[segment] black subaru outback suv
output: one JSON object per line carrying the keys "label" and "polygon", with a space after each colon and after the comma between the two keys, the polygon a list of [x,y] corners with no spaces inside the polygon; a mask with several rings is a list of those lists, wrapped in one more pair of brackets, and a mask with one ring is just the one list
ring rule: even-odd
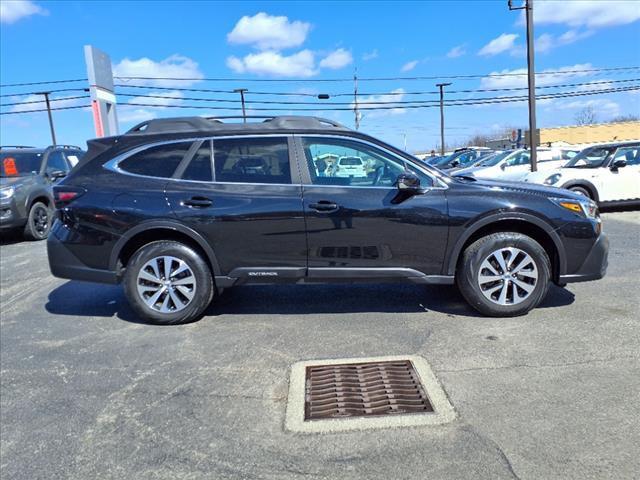
{"label": "black subaru outback suv", "polygon": [[22,229],[26,238],[32,240],[44,240],[49,233],[54,206],[51,185],[66,175],[85,153],[79,147],[64,145],[57,145],[44,148],[38,148],[22,146],[0,147],[0,230]]}
{"label": "black subaru outback suv", "polygon": [[310,117],[277,117],[261,122],[237,124],[202,118],[159,119],[140,124],[122,136],[92,140],[81,164],[54,189],[58,215],[47,244],[51,271],[58,277],[106,283],[121,283],[134,310],[146,320],[167,325],[198,319],[218,291],[230,286],[254,283],[378,282],[399,280],[421,284],[457,284],[467,301],[478,311],[491,316],[522,315],[540,303],[550,285],[599,279],[606,273],[608,241],[602,230],[598,209],[592,201],[565,190],[521,184],[490,183],[463,177],[452,178],[392,146],[331,121]]}

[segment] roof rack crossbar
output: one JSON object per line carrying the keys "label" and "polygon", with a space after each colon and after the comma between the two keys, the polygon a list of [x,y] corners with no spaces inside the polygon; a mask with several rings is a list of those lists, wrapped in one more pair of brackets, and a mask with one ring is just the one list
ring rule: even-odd
{"label": "roof rack crossbar", "polygon": [[1,147],[0,145],[0,149],[24,149],[37,148],[33,146],[19,145],[2,145]]}

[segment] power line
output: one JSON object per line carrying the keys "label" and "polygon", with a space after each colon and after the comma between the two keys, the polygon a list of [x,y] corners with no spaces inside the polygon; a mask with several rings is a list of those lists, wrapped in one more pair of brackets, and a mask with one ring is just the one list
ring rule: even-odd
{"label": "power line", "polygon": [[[151,81],[155,80],[170,81],[179,81],[238,82],[256,82],[261,83],[278,82],[282,83],[293,82],[316,82],[320,83],[333,82],[350,82],[354,79],[345,77],[341,78],[299,78],[273,79],[255,78],[251,79],[243,78],[221,77],[208,78],[206,77],[172,77],[128,76],[118,76],[114,79],[125,80],[142,80]],[[468,79],[522,76],[526,76],[527,73],[506,72],[500,73],[461,75],[414,76],[408,77],[370,77],[358,78],[362,81],[402,81],[425,80],[452,79]],[[627,67],[611,67],[605,68],[550,70],[535,73],[537,75],[569,75],[581,73],[588,73],[639,70],[640,66],[629,66]]]}
{"label": "power line", "polygon": [[[130,94],[118,92],[118,96],[124,97],[145,98],[150,98],[166,100],[199,101],[217,103],[240,103],[239,99],[204,98],[202,97],[187,97],[167,95],[139,94]],[[349,102],[332,102],[320,101],[312,102],[292,101],[270,100],[246,100],[246,104],[261,105],[324,105],[328,106],[345,105],[349,105],[353,108],[353,101]],[[412,104],[419,104],[438,103],[440,100],[383,100],[365,101],[359,100],[358,105],[380,105],[395,104],[399,105]],[[464,98],[452,99],[451,101],[483,100],[494,98],[508,99],[513,98],[520,98],[516,96],[502,96],[500,97],[488,97]],[[596,82],[585,84],[568,84],[583,86],[587,85],[608,84],[613,82]],[[504,91],[518,90],[520,89],[504,89]],[[501,89],[497,89],[489,91],[502,91]],[[459,92],[476,92],[471,90]],[[640,81],[640,79],[636,79],[632,81]],[[452,91],[448,93],[454,93],[457,91]],[[247,92],[250,94],[254,92]],[[555,87],[561,87],[560,85]]]}
{"label": "power line", "polygon": [[[46,108],[44,109],[40,109],[20,111],[8,112],[0,112],[0,116],[1,115],[23,114],[28,113],[44,112],[48,111]],[[61,107],[51,108],[51,111],[62,110],[68,110],[73,109],[86,108],[89,106],[84,105],[81,105],[77,106]]]}
{"label": "power line", "polygon": [[[34,92],[22,92],[10,94],[4,94],[0,95],[1,98],[8,97],[24,96],[29,95],[34,95],[39,93],[41,92],[32,91]],[[88,89],[82,88],[74,88],[70,89],[59,89],[49,90],[50,93],[71,92],[88,91]]]}
{"label": "power line", "polygon": [[[562,84],[545,85],[537,86],[535,90],[542,89],[546,89],[576,87],[582,87],[613,84],[640,81],[640,77],[631,79],[624,79]],[[201,89],[189,88],[155,87],[139,85],[116,85],[116,87],[125,88],[140,88],[148,90],[209,93],[227,93],[232,94],[234,90]],[[439,91],[414,91],[412,92],[393,92],[359,93],[359,97],[372,96],[407,96],[430,95],[438,95]],[[452,90],[448,93],[483,93],[507,91],[518,91],[527,90],[528,87],[511,87],[507,88],[468,89],[458,90]],[[318,94],[300,93],[249,91],[248,95],[268,95],[294,97],[299,96],[317,98]],[[342,97],[344,96],[353,97],[353,91],[348,93],[338,93],[330,94],[330,97]],[[121,96],[144,97],[151,95],[138,94],[116,93]],[[230,101],[237,102],[237,99],[230,100],[224,99],[211,99],[211,101],[230,102]],[[159,95],[156,98],[173,98],[167,96]],[[272,102],[275,103],[287,103],[285,102]],[[257,103],[256,100],[250,103]],[[201,100],[199,99],[193,98],[193,100]],[[338,102],[331,102],[335,104]]]}
{"label": "power line", "polygon": [[[520,102],[527,101],[527,96],[511,96],[507,97],[491,97],[471,99],[452,99],[445,102],[444,106],[468,106]],[[562,92],[546,94],[537,96],[539,100],[606,94],[640,90],[640,85],[633,85],[624,87],[586,91]],[[411,104],[400,104],[396,102],[389,102],[382,106],[364,106],[361,110],[366,110],[417,109],[438,107],[438,103],[418,102]],[[196,105],[160,105],[151,103],[131,102],[121,106],[139,106],[151,108],[171,108],[194,109],[223,110],[237,110],[237,108]],[[315,108],[285,107],[253,107],[252,110],[259,111],[353,111],[350,107]],[[0,112],[0,115],[31,113],[47,111],[47,109],[36,109],[11,112]],[[53,108],[50,110],[64,110],[82,108],[87,108],[81,104],[80,106],[60,107]],[[12,104],[3,104],[7,106]]]}
{"label": "power line", "polygon": [[[519,97],[496,97],[484,99],[476,99],[447,101],[443,106],[465,106],[517,102],[528,101],[528,96],[523,96]],[[543,95],[536,97],[541,100],[560,98],[564,98],[623,92],[628,91],[640,90],[640,85],[634,85],[634,86],[603,90],[597,90],[582,92],[568,92],[563,93]],[[224,110],[236,110],[236,108],[226,107],[195,105],[161,105],[148,103],[134,102],[125,104],[131,106],[138,106],[156,108],[172,108],[195,109]],[[261,111],[351,111],[354,109],[349,107],[317,108],[302,108],[298,107],[294,108],[280,107],[251,107],[250,110]],[[439,104],[399,105],[394,103],[393,105],[362,107],[361,110],[366,111],[401,109],[417,109],[438,107]]]}
{"label": "power line", "polygon": [[38,85],[55,84],[68,83],[81,82],[85,82],[88,80],[85,78],[81,79],[61,80],[48,81],[30,82],[24,83],[4,84],[0,85],[0,88],[11,87],[25,86]]}
{"label": "power line", "polygon": [[[16,102],[14,103],[0,104],[0,107],[4,107],[11,106],[31,104],[42,103],[45,101],[43,100],[34,100],[32,101]],[[72,100],[84,98],[89,98],[89,95],[83,95],[81,96],[64,97],[58,98],[52,98],[48,101],[53,102],[68,100]],[[46,92],[49,93],[51,92]]]}

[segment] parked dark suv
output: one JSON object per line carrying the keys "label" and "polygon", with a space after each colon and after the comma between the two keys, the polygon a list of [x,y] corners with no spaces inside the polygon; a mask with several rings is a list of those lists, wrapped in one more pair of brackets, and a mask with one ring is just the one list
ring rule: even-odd
{"label": "parked dark suv", "polygon": [[22,146],[0,147],[0,230],[23,229],[26,238],[32,240],[43,240],[48,236],[54,207],[51,185],[68,174],[69,170],[77,163],[84,153],[78,146],[58,145],[45,148],[38,148]]}
{"label": "parked dark suv", "polygon": [[[251,283],[295,283],[381,281],[406,281],[421,284],[455,284],[474,308],[490,316],[512,316],[526,313],[545,297],[550,281],[558,284],[599,279],[606,272],[608,244],[595,203],[584,197],[556,188],[482,182],[466,177],[452,178],[400,150],[371,137],[326,120],[306,117],[277,117],[263,122],[234,124],[201,118],[161,119],[140,124],[122,136],[89,141],[89,150],[79,166],[53,190],[59,213],[48,241],[50,268],[57,277],[111,283],[121,282],[132,307],[140,316],[156,323],[171,324],[196,320],[222,288]],[[333,175],[330,166],[345,156],[361,158],[364,172],[351,176]]]}

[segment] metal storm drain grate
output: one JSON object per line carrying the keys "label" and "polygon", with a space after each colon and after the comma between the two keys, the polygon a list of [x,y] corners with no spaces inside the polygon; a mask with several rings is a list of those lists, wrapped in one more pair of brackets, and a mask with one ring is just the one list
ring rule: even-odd
{"label": "metal storm drain grate", "polygon": [[433,408],[418,375],[410,361],[406,360],[393,361],[307,366],[306,371],[305,420],[315,420],[332,418],[403,414],[433,412]]}
{"label": "metal storm drain grate", "polygon": [[321,433],[378,428],[437,425],[455,420],[455,412],[445,393],[426,360],[418,355],[363,358],[302,361],[294,364],[291,369],[288,398],[285,419],[285,429],[292,432]]}

